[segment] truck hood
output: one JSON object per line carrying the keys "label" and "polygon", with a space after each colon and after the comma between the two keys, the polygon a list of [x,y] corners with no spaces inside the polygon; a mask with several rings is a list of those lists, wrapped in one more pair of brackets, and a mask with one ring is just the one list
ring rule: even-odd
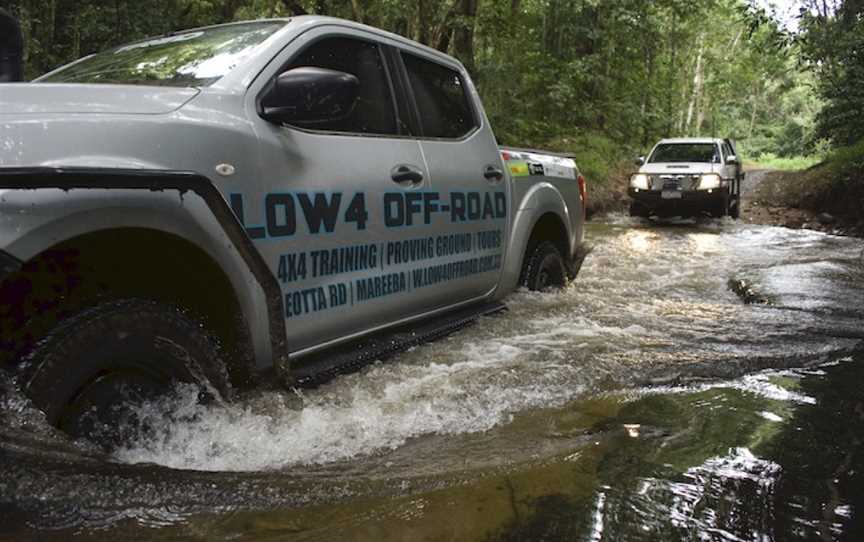
{"label": "truck hood", "polygon": [[702,163],[649,163],[640,167],[639,172],[647,174],[676,174],[680,175],[714,173],[720,173],[722,167],[720,164]]}
{"label": "truck hood", "polygon": [[199,90],[194,88],[128,85],[34,83],[28,84],[13,83],[0,85],[0,116],[22,114],[26,115],[39,114],[78,113],[103,114],[156,114],[167,113],[179,108],[198,94]]}

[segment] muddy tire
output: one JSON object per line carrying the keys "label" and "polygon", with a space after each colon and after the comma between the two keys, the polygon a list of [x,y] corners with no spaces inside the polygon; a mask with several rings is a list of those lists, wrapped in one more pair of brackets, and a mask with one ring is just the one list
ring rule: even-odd
{"label": "muddy tire", "polygon": [[567,273],[565,263],[558,249],[553,243],[547,241],[539,244],[532,250],[527,259],[523,269],[522,280],[522,285],[533,291],[546,291],[556,288],[563,288],[567,282]]}
{"label": "muddy tire", "polygon": [[631,202],[629,209],[629,216],[631,217],[648,218],[650,213],[647,208],[643,205],[637,202]]}
{"label": "muddy tire", "polygon": [[736,219],[736,220],[740,218],[740,214],[741,200],[740,195],[736,195],[730,204],[729,215],[732,219]]}
{"label": "muddy tire", "polygon": [[201,399],[219,396],[227,397],[229,386],[224,362],[218,345],[198,322],[176,308],[145,300],[129,299],[103,303],[67,319],[39,343],[25,361],[22,377],[23,390],[45,414],[48,422],[74,438],[84,437],[106,448],[122,443],[125,437],[133,406],[170,392],[179,381],[199,385]]}
{"label": "muddy tire", "polygon": [[730,198],[727,196],[721,199],[713,208],[710,213],[711,217],[716,218],[722,218],[730,214]]}

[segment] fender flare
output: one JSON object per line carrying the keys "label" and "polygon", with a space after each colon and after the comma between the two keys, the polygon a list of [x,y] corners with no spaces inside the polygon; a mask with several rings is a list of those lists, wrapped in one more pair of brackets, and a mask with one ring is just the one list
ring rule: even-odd
{"label": "fender flare", "polygon": [[223,196],[210,179],[195,172],[187,171],[135,169],[26,167],[22,168],[0,168],[0,189],[24,190],[59,189],[66,191],[74,189],[108,189],[161,191],[176,190],[181,193],[192,192],[203,200],[265,294],[269,333],[274,367],[280,376],[287,378],[290,373],[287,339],[283,316],[284,312],[281,288],[277,280]]}
{"label": "fender flare", "polygon": [[523,264],[531,235],[542,217],[548,214],[556,216],[561,222],[567,237],[566,242],[569,254],[561,254],[568,261],[574,256],[572,244],[573,233],[570,221],[570,214],[564,199],[558,190],[551,184],[547,182],[540,182],[531,188],[524,196],[513,217],[510,238],[508,242],[508,257],[509,262],[503,273],[496,298],[503,298],[504,294],[517,287]]}

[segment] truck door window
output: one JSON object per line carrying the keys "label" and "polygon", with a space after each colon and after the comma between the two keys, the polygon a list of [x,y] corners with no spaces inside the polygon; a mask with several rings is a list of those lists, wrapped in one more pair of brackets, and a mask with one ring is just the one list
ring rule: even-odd
{"label": "truck door window", "polygon": [[299,54],[285,70],[300,67],[319,67],[349,73],[356,76],[359,80],[358,101],[352,113],[343,119],[315,126],[316,130],[369,134],[394,135],[398,134],[393,97],[378,45],[360,40],[342,37],[334,37],[316,42]]}
{"label": "truck door window", "polygon": [[458,72],[438,64],[404,52],[402,56],[418,108],[424,136],[451,139],[460,138],[471,132],[477,125],[464,81]]}

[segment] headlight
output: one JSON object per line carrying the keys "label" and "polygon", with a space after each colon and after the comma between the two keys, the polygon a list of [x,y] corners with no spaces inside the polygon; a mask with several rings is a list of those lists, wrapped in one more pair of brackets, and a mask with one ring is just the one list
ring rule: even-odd
{"label": "headlight", "polygon": [[698,187],[699,190],[708,190],[720,188],[721,184],[721,180],[719,175],[715,174],[707,174],[701,176],[700,181]]}
{"label": "headlight", "polygon": [[631,177],[630,182],[631,187],[636,189],[649,190],[649,180],[647,175],[643,174],[636,174]]}

